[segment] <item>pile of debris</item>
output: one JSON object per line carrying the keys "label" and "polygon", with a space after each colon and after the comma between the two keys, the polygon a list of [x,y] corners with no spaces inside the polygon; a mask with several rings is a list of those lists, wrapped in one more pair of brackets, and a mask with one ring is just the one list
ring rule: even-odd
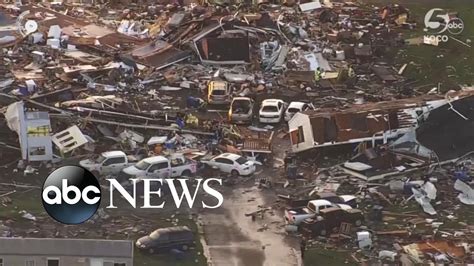
{"label": "pile of debris", "polygon": [[[0,4],[0,20],[4,15],[9,21],[9,27],[0,26],[0,110],[10,131],[0,141],[0,154],[19,155],[19,160],[1,162],[8,169],[29,175],[70,162],[77,162],[97,175],[126,180],[153,172],[157,160],[165,160],[172,177],[187,176],[218,170],[227,176],[250,175],[263,172],[267,177],[259,179],[257,189],[275,191],[280,197],[275,206],[285,211],[283,222],[286,231],[304,238],[304,246],[345,249],[357,263],[379,260],[406,263],[472,263],[470,248],[474,231],[464,205],[474,205],[471,171],[472,129],[474,89],[470,88],[454,88],[443,96],[438,87],[425,94],[403,75],[412,64],[393,65],[390,57],[406,45],[402,35],[417,26],[409,10],[400,5],[377,7],[343,1],[326,1],[297,2],[288,0],[281,3],[262,1],[235,4],[231,1],[198,2],[194,1],[161,2],[153,5],[133,5],[118,1],[90,6],[78,4]],[[344,147],[356,143],[358,147],[350,147],[351,158],[329,168],[320,168],[319,161],[332,161],[316,153],[328,147]],[[111,217],[101,210],[90,222],[98,223]],[[271,209],[264,206],[250,215],[253,219]],[[36,222],[37,218],[24,210],[21,217]],[[9,235],[11,224],[1,224],[3,235]],[[9,204],[8,191],[0,197],[0,204]],[[123,223],[117,222],[113,228],[128,231],[136,229],[123,229]],[[292,149],[282,160],[282,151]],[[134,166],[145,161],[143,170]],[[238,185],[234,178],[228,184]]]}

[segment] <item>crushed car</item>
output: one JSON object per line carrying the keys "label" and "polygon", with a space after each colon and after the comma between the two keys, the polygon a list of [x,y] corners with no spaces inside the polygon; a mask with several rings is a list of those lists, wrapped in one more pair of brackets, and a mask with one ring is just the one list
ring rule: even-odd
{"label": "crushed car", "polygon": [[231,91],[230,87],[228,83],[224,81],[210,81],[208,85],[208,91],[207,100],[208,104],[220,104],[218,105],[229,104],[231,101]]}
{"label": "crushed car", "polygon": [[229,122],[238,124],[251,123],[253,118],[254,101],[251,98],[247,97],[234,97],[232,100],[228,113],[228,118]]}
{"label": "crushed car", "polygon": [[296,113],[311,110],[315,110],[314,104],[296,101],[294,101],[289,104],[287,109],[286,109],[284,118],[287,123]]}

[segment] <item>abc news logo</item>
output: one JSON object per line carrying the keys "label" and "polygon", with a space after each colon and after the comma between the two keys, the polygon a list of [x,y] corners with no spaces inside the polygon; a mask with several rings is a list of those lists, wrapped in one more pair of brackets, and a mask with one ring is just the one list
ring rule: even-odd
{"label": "abc news logo", "polygon": [[[97,211],[101,202],[101,187],[96,177],[89,171],[79,166],[64,166],[52,172],[47,178],[43,185],[42,198],[43,205],[47,213],[54,219],[59,222],[66,224],[80,224],[90,219]],[[201,184],[204,191],[216,199],[217,203],[213,205],[208,205],[202,200],[202,208],[217,208],[221,206],[223,202],[223,197],[221,193],[209,185],[210,182],[216,182],[222,185],[222,179],[210,178],[205,180],[201,179],[195,179],[197,183],[195,191],[191,193],[187,185],[188,179],[143,179],[143,206],[140,208],[163,208],[166,202],[163,202],[159,205],[151,205],[151,195],[162,196],[161,188],[166,181],[176,207],[180,208],[184,199],[187,201],[189,207],[192,208]],[[136,191],[138,179],[130,179],[132,186],[132,191],[130,194],[116,179],[108,179],[110,195],[108,208],[117,208],[114,204],[114,189],[134,208],[136,208],[137,202],[137,195]],[[178,192],[177,186],[174,185],[177,180],[182,191]],[[159,185],[160,188],[154,190],[153,185]]]}
{"label": "abc news logo", "polygon": [[64,166],[52,172],[46,180],[43,186],[42,199],[43,205],[47,213],[53,218],[59,222],[66,224],[79,224],[84,222],[91,218],[96,212],[100,205],[101,199],[101,191],[99,183],[95,176],[87,170],[81,167],[75,166]]}
{"label": "abc news logo", "polygon": [[429,39],[432,43],[447,42],[449,39],[448,33],[452,35],[458,35],[462,33],[464,29],[464,23],[462,19],[458,17],[450,17],[449,13],[442,9],[438,8],[433,8],[428,11],[425,15],[424,19],[425,29],[423,29],[427,32],[432,34],[430,35],[424,35],[424,39]]}

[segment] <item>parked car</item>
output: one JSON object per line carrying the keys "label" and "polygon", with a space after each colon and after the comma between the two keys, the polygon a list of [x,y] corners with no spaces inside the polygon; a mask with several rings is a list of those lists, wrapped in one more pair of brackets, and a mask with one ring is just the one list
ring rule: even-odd
{"label": "parked car", "polygon": [[326,192],[321,192],[323,193],[319,193],[315,194],[321,199],[324,199],[330,201],[331,203],[348,205],[352,207],[353,208],[357,208],[358,206],[357,197],[353,195],[338,195],[334,193]]}
{"label": "parked car", "polygon": [[139,160],[139,157],[137,156],[126,155],[124,151],[108,151],[100,154],[99,156],[92,159],[80,160],[79,165],[93,173],[97,177],[103,175],[118,174],[121,170],[134,164]]}
{"label": "parked car", "polygon": [[297,208],[293,208],[285,210],[285,219],[288,224],[299,225],[303,221],[308,218],[312,218],[319,214],[321,210],[328,208],[336,207],[345,210],[353,208],[348,205],[331,203],[330,201],[322,199],[317,200],[313,200],[309,201],[306,207]]}
{"label": "parked car", "polygon": [[210,167],[216,168],[223,172],[232,174],[234,176],[240,175],[245,176],[250,175],[254,173],[256,169],[255,163],[239,155],[231,153],[224,153],[209,159],[205,157],[201,159],[202,163]]}
{"label": "parked car", "polygon": [[231,101],[231,91],[230,87],[228,83],[224,81],[210,81],[208,85],[208,94],[207,98],[208,104],[229,104]]}
{"label": "parked car", "polygon": [[228,113],[228,118],[231,123],[251,123],[252,121],[253,116],[254,102],[251,98],[247,97],[234,97],[231,103]]}
{"label": "parked car", "polygon": [[297,101],[293,101],[295,102],[291,102],[285,112],[285,121],[289,121],[296,113],[315,109],[313,105],[310,103],[301,102]]}
{"label": "parked car", "polygon": [[278,99],[267,99],[263,101],[262,101],[260,110],[259,111],[259,122],[262,123],[278,123],[282,120],[285,110],[287,106],[287,103],[282,100]]}
{"label": "parked car", "polygon": [[307,233],[313,235],[320,235],[324,236],[330,232],[336,232],[340,227],[342,223],[347,223],[352,224],[356,226],[360,226],[364,220],[364,217],[361,210],[355,209],[350,209],[344,210],[340,208],[335,207],[331,207],[320,211],[319,215],[313,218],[306,219],[301,223],[300,228],[300,232]]}
{"label": "parked car", "polygon": [[[143,159],[134,165],[126,168],[122,171],[124,175],[130,178],[164,178],[186,176],[190,176],[196,173],[197,169],[197,163],[193,161],[188,160],[181,154],[175,154],[168,158],[161,156],[155,156]],[[123,176],[120,178],[123,179]]]}
{"label": "parked car", "polygon": [[308,202],[312,200],[322,199],[330,201],[332,203],[339,204],[343,204],[351,206],[353,208],[357,208],[358,206],[357,197],[353,195],[338,195],[334,193],[328,192],[318,192],[320,193],[316,193],[312,194],[309,198],[301,199],[294,199],[288,198],[288,205],[293,208],[307,206]]}
{"label": "parked car", "polygon": [[177,226],[175,227],[161,228],[156,230],[150,234],[146,236],[139,238],[136,242],[136,247],[140,250],[149,252],[151,254],[166,250],[175,249],[187,250],[189,247],[194,245],[194,236],[191,230],[186,226]]}

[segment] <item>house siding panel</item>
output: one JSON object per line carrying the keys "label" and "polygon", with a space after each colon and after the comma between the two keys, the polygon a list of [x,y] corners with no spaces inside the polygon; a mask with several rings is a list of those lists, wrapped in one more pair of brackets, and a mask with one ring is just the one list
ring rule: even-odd
{"label": "house siding panel", "polygon": [[292,149],[294,152],[298,152],[312,148],[313,148],[314,144],[313,139],[313,133],[312,128],[309,117],[307,115],[300,113],[298,113],[293,116],[293,118],[288,122],[290,134],[294,131],[298,131],[298,127],[302,126],[303,128],[303,135],[304,141],[300,143],[293,143],[292,141]]}
{"label": "house siding panel", "polygon": [[[35,266],[47,266],[47,258],[59,258],[60,262],[60,266],[87,266],[91,265],[90,262],[90,258],[79,257],[71,256],[63,256],[59,257],[55,256],[36,256],[14,255],[0,255],[0,258],[3,258],[4,266],[23,266],[27,260],[35,260]],[[127,266],[132,266],[133,264],[132,259],[116,258],[103,258],[104,261],[109,261],[117,263],[126,263]]]}

